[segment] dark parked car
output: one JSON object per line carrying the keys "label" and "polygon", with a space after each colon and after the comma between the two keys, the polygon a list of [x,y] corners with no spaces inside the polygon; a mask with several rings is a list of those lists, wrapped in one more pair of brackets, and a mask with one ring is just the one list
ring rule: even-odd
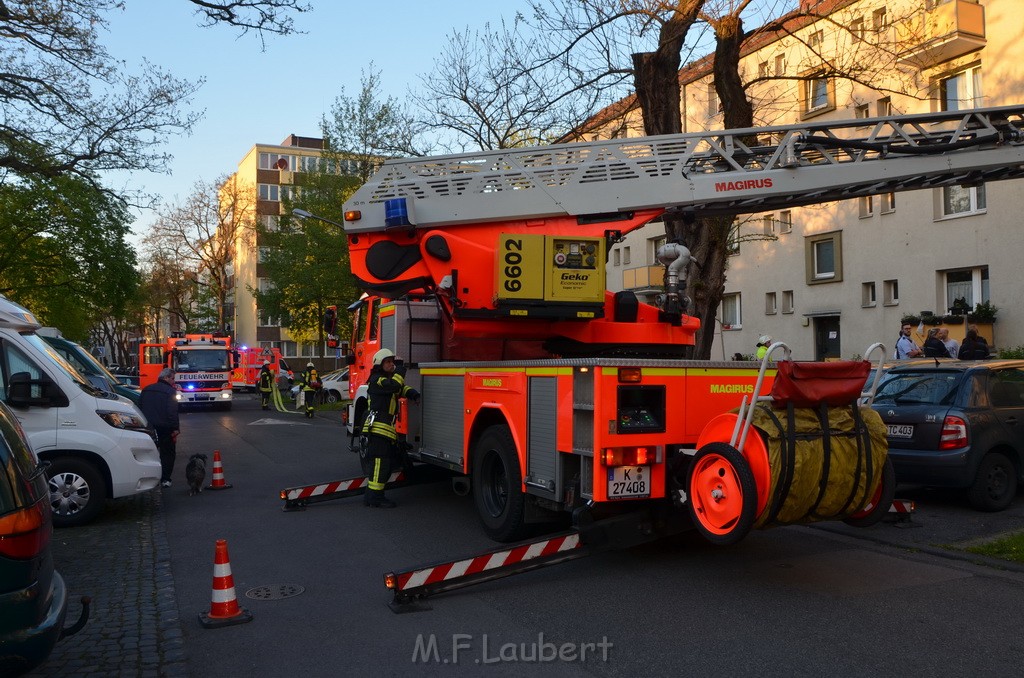
{"label": "dark parked car", "polygon": [[966,489],[970,501],[978,510],[997,511],[1007,508],[1014,499],[1024,468],[1024,360],[986,361],[946,361],[918,362],[891,368],[884,376],[872,406],[880,415],[888,429],[889,456],[894,465],[897,482]]}
{"label": "dark parked car", "polygon": [[13,676],[28,671],[46,659],[59,639],[80,629],[86,619],[86,612],[73,629],[62,629],[67,609],[67,591],[63,577],[55,571],[51,549],[52,524],[45,464],[41,464],[31,450],[17,421],[10,409],[0,401],[0,676]]}

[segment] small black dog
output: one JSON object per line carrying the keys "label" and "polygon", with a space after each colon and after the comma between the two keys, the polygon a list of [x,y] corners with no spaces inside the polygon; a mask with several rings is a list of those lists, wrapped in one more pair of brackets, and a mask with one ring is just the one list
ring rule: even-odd
{"label": "small black dog", "polygon": [[186,467],[186,479],[190,488],[189,495],[192,496],[202,491],[202,487],[206,474],[206,465],[207,455],[203,454],[193,454],[190,458]]}

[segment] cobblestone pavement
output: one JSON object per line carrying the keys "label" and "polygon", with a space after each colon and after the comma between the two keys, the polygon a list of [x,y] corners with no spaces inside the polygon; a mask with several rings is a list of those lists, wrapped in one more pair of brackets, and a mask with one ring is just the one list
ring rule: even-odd
{"label": "cobblestone pavement", "polygon": [[104,677],[187,677],[189,672],[185,657],[181,624],[178,614],[160,494],[158,490],[111,502],[95,523],[83,527],[54,530],[53,549],[56,568],[66,580],[69,591],[68,624],[79,617],[81,596],[92,596],[91,618],[85,628],[77,634],[58,643],[47,661],[27,676],[35,677],[72,676],[77,678]]}

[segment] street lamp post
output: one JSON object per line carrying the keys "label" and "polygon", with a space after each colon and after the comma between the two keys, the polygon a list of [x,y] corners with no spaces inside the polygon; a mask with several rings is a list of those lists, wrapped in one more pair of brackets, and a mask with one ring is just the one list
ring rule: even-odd
{"label": "street lamp post", "polygon": [[343,224],[327,218],[309,212],[298,208],[293,208],[292,212],[293,216],[303,220],[308,219],[315,219],[331,225],[333,225],[344,230],[344,226]]}

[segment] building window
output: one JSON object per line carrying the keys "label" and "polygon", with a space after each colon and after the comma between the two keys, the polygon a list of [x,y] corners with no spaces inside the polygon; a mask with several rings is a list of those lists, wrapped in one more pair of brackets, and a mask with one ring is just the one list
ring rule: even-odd
{"label": "building window", "polygon": [[863,196],[858,199],[858,210],[860,219],[867,218],[873,216],[873,196]]}
{"label": "building window", "polygon": [[880,195],[880,212],[883,214],[887,214],[895,212],[896,206],[895,192],[891,192]]}
{"label": "building window", "polygon": [[892,110],[891,99],[888,97],[884,97],[877,100],[876,105],[876,112],[878,117],[887,117],[892,115]]}
{"label": "building window", "polygon": [[947,111],[975,108],[983,106],[983,100],[981,74],[981,66],[975,66],[938,80],[938,93],[940,110]]}
{"label": "building window", "polygon": [[823,41],[823,31],[819,30],[811,33],[808,40],[808,45],[811,49],[813,51],[820,54]]}
{"label": "building window", "polygon": [[271,153],[259,153],[259,169],[295,170],[298,163],[298,158],[294,155]]}
{"label": "building window", "polygon": [[782,210],[779,214],[779,231],[783,234],[791,233],[793,224],[791,210]]}
{"label": "building window", "polygon": [[763,232],[765,236],[775,236],[775,222],[773,214],[763,215]]}
{"label": "building window", "polygon": [[631,263],[631,254],[629,245],[622,248],[622,264],[627,265]]}
{"label": "building window", "polygon": [[809,236],[805,239],[805,248],[807,279],[807,284],[842,281],[841,231]]}
{"label": "building window", "polygon": [[266,262],[268,258],[272,248],[262,246],[258,248],[258,257],[257,262],[261,264]]}
{"label": "building window", "polygon": [[790,314],[794,312],[794,292],[791,290],[787,290],[782,292],[782,314]]}
{"label": "building window", "polygon": [[941,188],[941,207],[940,218],[968,215],[981,213],[986,210],[986,194],[984,185],[967,187],[954,185]]}
{"label": "building window", "polygon": [[860,104],[855,106],[854,113],[854,117],[857,119],[865,119],[870,117],[869,112],[869,104]]}
{"label": "building window", "polygon": [[775,76],[781,76],[785,74],[786,68],[786,62],[784,54],[780,54],[775,56],[774,61],[774,72]]}
{"label": "building window", "polygon": [[613,250],[613,266],[621,266],[621,251],[617,248]]}
{"label": "building window", "polygon": [[877,9],[872,12],[872,27],[875,32],[882,32],[888,25],[888,20],[886,8],[884,6]]}
{"label": "building window", "polygon": [[768,315],[772,315],[776,314],[778,310],[777,305],[777,297],[775,292],[770,292],[765,294],[765,313]]}
{"label": "building window", "polygon": [[855,17],[850,24],[850,32],[854,42],[858,42],[863,40],[865,36],[865,23],[863,17]]}
{"label": "building window", "polygon": [[770,75],[770,67],[768,61],[759,62],[758,69],[758,78],[768,78]]}
{"label": "building window", "polygon": [[282,342],[282,346],[281,350],[283,355],[287,357],[297,357],[297,346],[296,342],[292,341],[286,341]]}
{"label": "building window", "polygon": [[876,306],[876,288],[874,282],[862,283],[862,307],[872,307]]}
{"label": "building window", "polygon": [[708,116],[715,116],[719,114],[724,110],[713,82],[708,84],[707,88],[708,104]]}
{"label": "building window", "polygon": [[659,263],[657,256],[659,249],[667,243],[667,236],[661,236],[661,237],[649,239],[648,252],[648,262],[653,265]]}
{"label": "building window", "polygon": [[830,80],[821,72],[804,75],[802,91],[803,97],[803,109],[805,114],[814,114],[835,108],[832,102],[833,91]]}
{"label": "building window", "polygon": [[721,320],[723,329],[739,329],[742,327],[741,320],[741,306],[740,293],[723,294],[721,305]]}
{"label": "building window", "polygon": [[884,304],[888,306],[897,305],[899,302],[899,291],[898,280],[887,280],[883,282],[884,288]]}
{"label": "building window", "polygon": [[969,269],[954,270],[944,272],[945,284],[946,308],[952,308],[956,300],[961,300],[965,303],[967,308],[973,309],[977,303],[984,303],[989,301],[989,272],[988,265]]}
{"label": "building window", "polygon": [[258,194],[260,200],[271,201],[280,201],[280,186],[273,184],[258,184]]}
{"label": "building window", "polygon": [[740,253],[740,242],[738,238],[738,232],[734,232],[732,236],[727,244],[727,254],[730,256],[738,256]]}

